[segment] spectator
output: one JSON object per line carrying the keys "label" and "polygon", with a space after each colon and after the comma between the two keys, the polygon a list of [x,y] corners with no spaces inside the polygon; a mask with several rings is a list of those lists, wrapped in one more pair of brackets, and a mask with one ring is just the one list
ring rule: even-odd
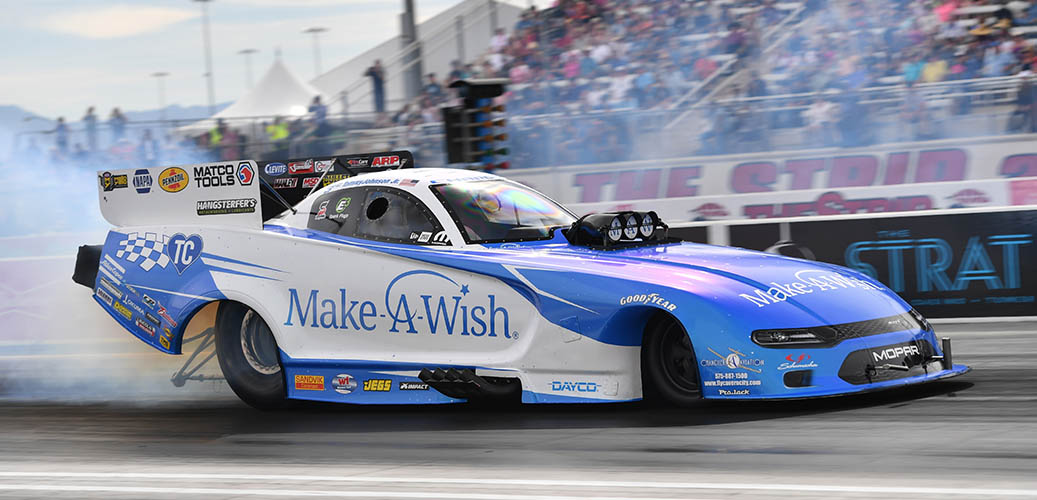
{"label": "spectator", "polygon": [[61,156],[65,156],[68,152],[68,128],[63,117],[59,117],[57,120],[57,125],[53,132],[55,135],[55,143],[57,150]]}
{"label": "spectator", "polygon": [[901,122],[909,125],[909,137],[916,140],[925,138],[932,135],[931,126],[925,99],[915,86],[913,82],[908,82],[904,97],[901,115]]}
{"label": "spectator", "polygon": [[108,125],[110,129],[112,138],[112,143],[116,144],[124,137],[127,120],[119,108],[115,107],[112,111],[108,120]]}
{"label": "spectator", "polygon": [[384,72],[380,59],[376,59],[374,64],[365,71],[364,76],[371,78],[372,90],[375,107],[375,112],[381,113],[385,111],[385,105],[384,82],[385,81]]}
{"label": "spectator", "polygon": [[453,60],[451,63],[451,70],[448,76],[448,84],[459,80],[463,80],[470,77],[466,73],[463,65],[460,60]]}
{"label": "spectator", "polygon": [[1027,76],[1023,78],[1017,93],[1016,102],[1016,109],[1013,111],[1008,120],[1008,132],[1017,133],[1030,133],[1037,132],[1037,100],[1037,88],[1033,84],[1033,76]]}
{"label": "spectator", "polygon": [[437,82],[435,73],[429,73],[427,76],[427,82],[424,88],[424,93],[431,98],[432,102],[437,104],[443,100],[446,100],[442,86]]}
{"label": "spectator", "polygon": [[327,112],[327,107],[322,103],[320,95],[316,95],[308,108],[308,112],[312,115],[314,125],[318,128],[323,128],[326,122]]}
{"label": "spectator", "polygon": [[160,165],[160,147],[158,141],[154,139],[150,129],[145,129],[142,134],[140,143],[137,148],[140,164],[149,167]]}
{"label": "spectator", "polygon": [[495,35],[491,39],[490,44],[490,48],[493,53],[499,53],[503,51],[507,46],[509,42],[509,38],[505,33],[504,29],[500,28],[496,28]]}
{"label": "spectator", "polygon": [[832,146],[834,143],[834,120],[836,109],[835,105],[820,95],[815,98],[813,102],[803,113],[803,117],[806,124],[806,142],[822,146]]}
{"label": "spectator", "polygon": [[88,153],[92,154],[97,151],[97,118],[94,107],[90,106],[82,119],[84,125],[87,138]]}

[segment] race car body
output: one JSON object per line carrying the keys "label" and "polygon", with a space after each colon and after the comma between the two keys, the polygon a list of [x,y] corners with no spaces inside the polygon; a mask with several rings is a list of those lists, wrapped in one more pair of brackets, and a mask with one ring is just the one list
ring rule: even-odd
{"label": "race car body", "polygon": [[444,403],[515,394],[527,403],[632,401],[651,394],[682,405],[699,398],[754,399],[829,396],[924,382],[964,373],[968,367],[951,364],[948,341],[940,342],[928,322],[891,291],[871,277],[842,267],[740,249],[676,242],[665,237],[666,226],[649,213],[598,214],[579,219],[535,190],[490,174],[452,169],[413,169],[411,156],[399,152],[283,163],[238,162],[100,173],[99,189],[103,215],[115,225],[103,246],[81,251],[76,280],[93,287],[95,300],[126,330],[163,352],[179,355],[185,325],[205,304],[221,302],[216,327],[218,361],[232,388],[248,403],[267,407],[285,398],[352,403]]}

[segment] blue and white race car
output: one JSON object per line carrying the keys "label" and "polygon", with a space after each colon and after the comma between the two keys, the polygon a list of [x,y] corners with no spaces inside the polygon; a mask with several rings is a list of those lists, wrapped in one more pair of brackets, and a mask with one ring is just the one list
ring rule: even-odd
{"label": "blue and white race car", "polygon": [[451,169],[415,168],[408,152],[394,152],[281,162],[244,161],[104,172],[98,176],[102,214],[114,226],[103,245],[81,247],[74,280],[93,289],[95,301],[129,332],[162,352],[180,355],[186,325],[205,305],[216,302],[215,349],[225,379],[242,400],[257,407],[275,407],[290,399],[366,404],[450,403],[483,398],[518,398],[527,403],[615,402],[654,398],[685,406],[701,399],[771,399],[831,396],[927,382],[966,373],[968,366],[952,365],[949,340],[938,341],[931,325],[896,294],[872,278],[847,268],[753,251],[673,241],[654,213],[621,212],[578,217],[535,190],[488,173]]}

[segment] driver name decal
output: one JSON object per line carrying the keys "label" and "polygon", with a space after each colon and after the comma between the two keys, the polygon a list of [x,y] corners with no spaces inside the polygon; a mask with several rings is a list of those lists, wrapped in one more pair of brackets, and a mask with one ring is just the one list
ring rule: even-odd
{"label": "driver name decal", "polygon": [[300,291],[295,288],[288,288],[288,305],[284,326],[363,331],[386,331],[390,333],[483,337],[514,338],[510,328],[510,313],[500,302],[495,294],[478,294],[472,291],[468,284],[461,284],[438,272],[423,270],[416,270],[399,274],[388,283],[381,302],[353,296],[344,287],[327,295],[316,289]]}

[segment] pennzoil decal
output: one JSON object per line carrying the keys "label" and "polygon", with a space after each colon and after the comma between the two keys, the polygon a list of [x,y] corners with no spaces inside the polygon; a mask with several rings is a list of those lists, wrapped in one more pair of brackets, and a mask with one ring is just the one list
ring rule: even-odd
{"label": "pennzoil decal", "polygon": [[188,186],[189,178],[188,174],[184,169],[177,167],[170,167],[163,170],[158,177],[158,181],[160,188],[164,191],[171,193],[175,193],[183,190]]}

